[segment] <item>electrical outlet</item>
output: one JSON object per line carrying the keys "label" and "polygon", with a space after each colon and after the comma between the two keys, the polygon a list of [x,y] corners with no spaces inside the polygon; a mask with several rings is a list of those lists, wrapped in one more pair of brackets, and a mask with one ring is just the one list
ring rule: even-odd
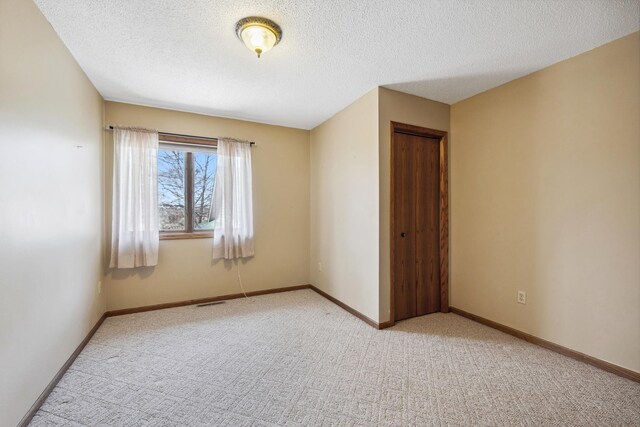
{"label": "electrical outlet", "polygon": [[98,294],[101,294],[102,290],[102,281],[98,281],[97,288]]}
{"label": "electrical outlet", "polygon": [[517,296],[517,302],[521,304],[526,304],[526,292],[524,291],[518,291]]}
{"label": "electrical outlet", "polygon": [[322,262],[318,262],[318,267],[317,265],[318,272],[322,272],[323,271],[323,267]]}

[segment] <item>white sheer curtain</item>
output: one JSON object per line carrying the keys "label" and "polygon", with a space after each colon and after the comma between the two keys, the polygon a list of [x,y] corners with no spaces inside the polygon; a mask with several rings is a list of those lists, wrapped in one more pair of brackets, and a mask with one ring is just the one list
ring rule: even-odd
{"label": "white sheer curtain", "polygon": [[156,131],[128,128],[114,128],[113,202],[112,209],[112,235],[110,268],[130,268],[144,266],[153,266],[157,264],[159,241],[157,193],[158,135]]}
{"label": "white sheer curtain", "polygon": [[252,189],[251,149],[250,142],[219,138],[217,149],[217,167],[212,206],[212,219],[214,219],[213,240],[213,259],[229,259],[249,257],[254,255],[254,249]]}

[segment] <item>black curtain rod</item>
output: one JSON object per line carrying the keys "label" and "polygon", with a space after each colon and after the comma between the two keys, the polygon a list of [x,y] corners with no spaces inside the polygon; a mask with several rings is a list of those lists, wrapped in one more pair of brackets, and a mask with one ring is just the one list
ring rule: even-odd
{"label": "black curtain rod", "polygon": [[[192,135],[164,132],[158,131],[159,134],[161,134],[179,137],[183,137],[199,139],[214,141],[218,141],[218,138],[212,137],[208,137]],[[106,127],[109,130],[113,130],[114,126],[110,125]],[[250,145],[252,146],[256,144],[255,142],[251,141],[250,140]]]}

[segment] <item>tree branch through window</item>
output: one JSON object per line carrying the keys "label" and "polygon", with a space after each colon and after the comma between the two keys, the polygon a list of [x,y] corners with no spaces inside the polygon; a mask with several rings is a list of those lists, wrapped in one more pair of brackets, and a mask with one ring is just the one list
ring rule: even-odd
{"label": "tree branch through window", "polygon": [[195,147],[187,145],[181,146],[175,143],[166,143],[160,142],[158,161],[158,201],[160,229],[164,233],[201,233],[213,229],[213,224],[209,217],[214,185],[217,162],[215,147]]}

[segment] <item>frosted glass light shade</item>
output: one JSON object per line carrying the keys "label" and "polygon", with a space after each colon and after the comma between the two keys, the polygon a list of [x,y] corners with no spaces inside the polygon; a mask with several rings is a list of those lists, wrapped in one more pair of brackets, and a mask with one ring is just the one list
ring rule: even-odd
{"label": "frosted glass light shade", "polygon": [[271,30],[259,25],[251,25],[244,28],[241,33],[241,37],[246,46],[251,50],[257,53],[259,58],[262,54],[272,49],[276,42],[276,35]]}
{"label": "frosted glass light shade", "polygon": [[265,18],[255,17],[250,17],[240,20],[236,25],[236,34],[250,50],[256,53],[259,59],[261,54],[270,50],[280,41],[282,34],[280,27],[275,23]]}

